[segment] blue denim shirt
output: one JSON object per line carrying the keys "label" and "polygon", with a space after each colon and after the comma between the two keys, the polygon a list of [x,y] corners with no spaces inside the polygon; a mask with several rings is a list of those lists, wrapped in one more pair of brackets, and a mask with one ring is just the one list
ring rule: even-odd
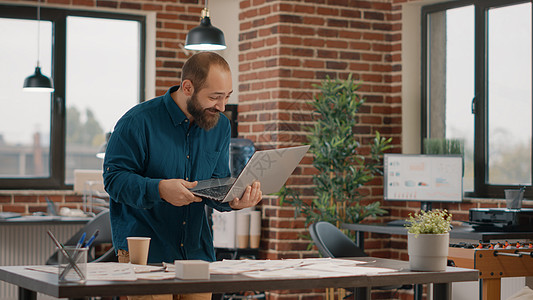
{"label": "blue denim shirt", "polygon": [[229,205],[205,199],[201,202],[179,207],[174,206],[160,198],[158,187],[160,180],[175,178],[191,181],[226,177],[230,176],[229,161],[229,148],[231,128],[228,120],[222,113],[217,126],[207,131],[190,122],[169,94],[177,90],[180,86],[174,86],[164,95],[137,105],[128,111],[117,123],[108,143],[105,155],[103,176],[106,191],[110,194],[110,211],[114,249],[128,249],[126,236],[142,236],[151,237],[148,263],[173,262],[177,259],[199,259],[209,261],[215,261],[212,235],[205,213],[205,204],[221,211],[230,211]]}

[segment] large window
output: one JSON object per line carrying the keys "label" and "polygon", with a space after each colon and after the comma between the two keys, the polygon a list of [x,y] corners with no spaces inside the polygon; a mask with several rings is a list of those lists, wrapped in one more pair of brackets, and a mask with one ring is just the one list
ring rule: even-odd
{"label": "large window", "polygon": [[464,144],[465,172],[464,190],[468,196],[493,197],[503,197],[503,189],[532,183],[532,146],[532,8],[531,1],[460,1],[423,7],[423,59],[422,63],[423,139],[445,139],[460,140]]}
{"label": "large window", "polygon": [[[60,189],[70,188],[74,180],[74,169],[102,169],[102,159],[96,156],[105,140],[106,133],[111,132],[118,118],[130,108],[141,101],[144,90],[144,42],[145,21],[143,16],[57,9],[41,7],[41,22],[36,21],[36,7],[0,5],[0,77],[0,103],[3,107],[0,111],[0,188],[9,189],[23,188]],[[52,77],[55,89],[53,93],[26,92],[21,89],[25,78],[33,73],[38,59],[43,75]],[[38,31],[41,39],[37,44]]]}

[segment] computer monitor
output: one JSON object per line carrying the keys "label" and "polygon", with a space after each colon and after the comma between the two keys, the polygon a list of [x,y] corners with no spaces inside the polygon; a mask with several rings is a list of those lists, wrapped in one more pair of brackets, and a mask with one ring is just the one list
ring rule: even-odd
{"label": "computer monitor", "polygon": [[460,155],[432,155],[388,154],[384,154],[384,200],[391,201],[420,201],[423,210],[431,210],[431,202],[461,202],[463,198],[463,157]]}

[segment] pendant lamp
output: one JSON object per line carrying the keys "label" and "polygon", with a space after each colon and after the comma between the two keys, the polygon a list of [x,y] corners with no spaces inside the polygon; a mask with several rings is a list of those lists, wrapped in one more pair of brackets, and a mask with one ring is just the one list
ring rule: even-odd
{"label": "pendant lamp", "polygon": [[188,32],[186,39],[186,43],[184,47],[185,49],[189,50],[206,51],[223,50],[227,48],[225,42],[224,34],[221,30],[213,26],[209,17],[208,4],[208,0],[205,0],[205,7],[202,11],[201,20],[201,24]]}
{"label": "pendant lamp", "polygon": [[37,13],[37,24],[38,28],[37,43],[37,65],[34,73],[26,78],[24,82],[23,89],[24,91],[41,92],[53,92],[54,90],[52,80],[41,73],[41,70],[39,65],[40,47],[40,0],[38,0]]}

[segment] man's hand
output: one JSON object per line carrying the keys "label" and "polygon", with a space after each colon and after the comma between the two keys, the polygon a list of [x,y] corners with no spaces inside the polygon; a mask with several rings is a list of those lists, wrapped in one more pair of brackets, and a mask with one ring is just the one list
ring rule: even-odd
{"label": "man's hand", "polygon": [[193,182],[189,182],[182,179],[170,179],[166,180],[161,180],[159,184],[159,189],[160,197],[169,203],[175,206],[183,206],[188,205],[194,202],[201,202],[202,198],[193,195],[189,189],[193,188],[197,185],[197,181]]}
{"label": "man's hand", "polygon": [[252,185],[247,187],[243,195],[240,199],[238,198],[233,199],[229,204],[231,208],[236,209],[240,209],[255,206],[261,201],[262,197],[262,192],[260,189],[260,182],[256,181]]}

